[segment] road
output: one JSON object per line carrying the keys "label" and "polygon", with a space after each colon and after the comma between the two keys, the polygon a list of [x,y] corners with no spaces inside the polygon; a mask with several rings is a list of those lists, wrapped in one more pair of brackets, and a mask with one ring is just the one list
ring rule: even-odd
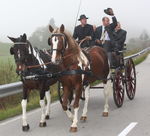
{"label": "road", "polygon": [[[101,90],[91,90],[90,95],[89,109],[88,116],[88,121],[85,123],[81,123],[79,120],[78,127],[78,132],[74,134],[69,132],[69,127],[71,123],[63,111],[58,101],[52,105],[51,119],[47,121],[47,128],[38,128],[40,117],[40,109],[35,110],[28,113],[28,121],[30,125],[30,132],[22,132],[21,127],[21,115],[14,118],[9,119],[3,122],[0,122],[0,136],[119,136],[126,136],[125,132],[129,132],[127,136],[150,136],[150,71],[149,73],[150,67],[150,54],[147,59],[142,63],[136,67],[137,73],[137,90],[135,99],[132,101],[128,100],[127,96],[125,96],[123,107],[119,108],[119,109],[115,106],[112,95],[110,98],[110,112],[109,117],[102,117],[102,114],[104,102],[103,91]],[[81,115],[81,110],[83,106],[82,101],[79,115]]]}

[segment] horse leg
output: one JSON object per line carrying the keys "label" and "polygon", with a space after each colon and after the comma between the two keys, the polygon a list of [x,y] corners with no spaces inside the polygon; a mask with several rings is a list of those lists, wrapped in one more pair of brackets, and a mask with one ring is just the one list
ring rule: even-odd
{"label": "horse leg", "polygon": [[112,90],[111,80],[108,80],[106,84],[104,84],[104,91],[105,105],[104,106],[103,117],[108,117],[109,104],[108,103],[109,95],[111,94]]}
{"label": "horse leg", "polygon": [[75,99],[73,107],[74,107],[74,111],[73,122],[70,129],[70,132],[77,132],[77,127],[78,117],[79,103],[80,98],[82,93],[82,87],[78,87],[77,89],[76,87],[75,94]]}
{"label": "horse leg", "polygon": [[40,103],[39,101],[41,108],[41,118],[39,126],[42,127],[46,127],[45,114],[45,100],[44,99],[45,93],[44,89],[41,89],[40,94]]}
{"label": "horse leg", "polygon": [[89,85],[85,87],[85,97],[84,106],[81,118],[79,119],[85,122],[87,119],[87,113],[88,109],[86,108],[88,108],[89,94],[90,89],[90,85]]}
{"label": "horse leg", "polygon": [[46,112],[46,114],[45,119],[49,119],[50,117],[50,109],[51,99],[51,95],[49,90],[45,92],[45,96],[47,101]]}
{"label": "horse leg", "polygon": [[63,92],[64,90],[63,100],[62,107],[65,112],[70,120],[72,121],[73,119],[73,115],[69,109],[68,110],[67,104],[68,106],[68,101],[69,91],[73,91],[71,90],[69,90],[68,87],[64,86],[63,88],[64,88]]}
{"label": "horse leg", "polygon": [[22,125],[23,123],[22,128],[23,131],[28,131],[30,128],[28,123],[27,122],[27,118],[26,111],[27,103],[28,89],[27,90],[24,86],[23,89],[23,98],[21,103],[22,109]]}

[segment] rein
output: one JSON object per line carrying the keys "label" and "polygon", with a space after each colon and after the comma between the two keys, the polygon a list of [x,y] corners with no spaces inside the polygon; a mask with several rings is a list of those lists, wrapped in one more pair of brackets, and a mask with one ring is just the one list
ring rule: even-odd
{"label": "rein", "polygon": [[26,67],[26,68],[31,69],[31,68],[35,68],[46,65],[51,64],[51,62],[47,62],[47,63],[37,65],[27,66]]}

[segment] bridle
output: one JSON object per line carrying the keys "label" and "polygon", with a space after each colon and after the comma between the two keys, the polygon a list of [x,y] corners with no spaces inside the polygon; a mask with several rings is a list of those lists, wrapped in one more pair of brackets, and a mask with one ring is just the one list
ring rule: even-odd
{"label": "bridle", "polygon": [[53,33],[50,38],[51,40],[54,36],[59,37],[61,37],[59,36],[63,37],[63,46],[62,44],[63,48],[61,51],[57,49],[52,49],[51,47],[51,55],[53,51],[57,51],[61,53],[62,57],[64,56],[64,53],[67,46],[67,40],[65,34],[61,33]]}

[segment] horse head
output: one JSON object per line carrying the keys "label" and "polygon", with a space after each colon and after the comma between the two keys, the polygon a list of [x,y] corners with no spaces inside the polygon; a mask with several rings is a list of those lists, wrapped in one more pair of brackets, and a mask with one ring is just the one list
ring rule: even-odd
{"label": "horse head", "polygon": [[60,28],[59,29],[55,29],[55,31],[51,25],[49,25],[49,30],[52,34],[50,38],[49,36],[48,43],[51,47],[51,51],[52,63],[59,64],[61,61],[64,54],[64,52],[66,48],[66,43],[67,45],[66,41],[66,37],[64,33],[65,29],[64,25],[62,24]]}
{"label": "horse head", "polygon": [[9,37],[8,35],[8,37],[14,44],[10,49],[10,54],[15,56],[14,57],[14,58],[17,66],[16,71],[19,76],[25,69],[25,66],[27,62],[27,58],[31,52],[32,52],[28,41],[27,42],[27,38],[26,34],[24,34],[22,35],[21,36],[17,38]]}

